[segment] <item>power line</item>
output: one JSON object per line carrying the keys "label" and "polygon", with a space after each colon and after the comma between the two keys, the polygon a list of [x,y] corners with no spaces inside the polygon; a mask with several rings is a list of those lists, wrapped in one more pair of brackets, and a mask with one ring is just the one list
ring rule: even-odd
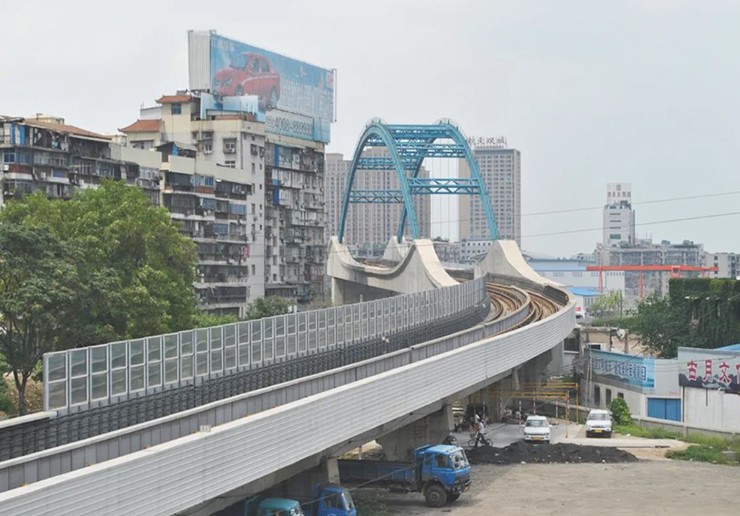
{"label": "power line", "polygon": [[[651,200],[631,203],[631,205],[641,205],[654,204],[677,201],[716,197],[734,195],[740,194],[740,191],[731,191],[729,192],[725,192],[705,194],[690,196],[679,197]],[[604,209],[604,206],[600,206],[573,208],[526,213],[521,216],[534,216],[554,214],[600,210]]]}
{"label": "power line", "polygon": [[[740,215],[740,211],[730,212],[706,215],[673,219],[669,219],[654,221],[633,224],[634,226],[657,225],[696,220],[715,218]],[[527,235],[523,235],[522,238],[531,238],[536,237],[558,235],[580,233],[596,231],[603,231],[603,227],[598,227],[594,228],[585,228],[553,232],[535,234]]]}

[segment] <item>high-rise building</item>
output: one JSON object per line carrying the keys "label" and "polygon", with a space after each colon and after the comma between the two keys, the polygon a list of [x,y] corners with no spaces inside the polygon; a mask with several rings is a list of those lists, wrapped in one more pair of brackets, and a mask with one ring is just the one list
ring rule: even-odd
{"label": "high-rise building", "polygon": [[[349,207],[344,233],[344,242],[352,247],[382,248],[397,233],[404,204],[387,204],[353,203]],[[325,173],[327,230],[332,235],[337,235],[344,193],[346,189],[351,160],[345,160],[342,154],[327,152]],[[354,180],[353,190],[400,190],[397,174],[395,170],[357,170]],[[415,195],[412,199],[416,213],[420,234],[423,238],[431,238],[431,200],[429,195]],[[381,157],[387,155],[387,150],[383,147],[375,147],[364,150],[363,157]],[[418,177],[429,178],[429,171],[422,166]],[[409,235],[407,223],[405,235]]]}
{"label": "high-rise building", "polygon": [[[484,182],[498,228],[500,240],[515,240],[521,247],[521,154],[519,150],[506,147],[505,143],[488,144],[492,139],[488,138],[483,145],[476,145],[475,140],[471,141],[473,154],[478,163],[479,171]],[[490,239],[490,234],[484,209],[479,196],[471,195],[459,197],[459,240]],[[465,160],[459,160],[459,178],[469,178],[471,174]]]}
{"label": "high-rise building", "polygon": [[[222,216],[236,219],[247,228],[243,236],[239,230],[239,239],[247,238],[250,257],[255,261],[249,281],[253,283],[248,301],[267,295],[277,295],[302,301],[323,293],[325,254],[323,190],[324,144],[284,136],[276,137],[271,141],[265,131],[265,123],[256,121],[254,113],[234,111],[225,112],[212,110],[202,119],[202,99],[197,93],[180,92],[158,98],[156,108],[142,108],[139,121],[121,129],[131,146],[144,149],[171,145],[177,154],[191,153],[201,162],[233,170],[249,185],[247,204],[243,213],[229,213]],[[232,227],[222,237],[232,237]],[[215,207],[218,218],[220,212],[218,201]]]}
{"label": "high-rise building", "polygon": [[717,271],[711,273],[713,278],[732,278],[736,279],[740,278],[740,254],[728,252],[711,253],[707,252],[704,257],[704,267],[717,267]]}
{"label": "high-rise building", "polygon": [[635,213],[632,208],[631,193],[631,183],[607,183],[607,201],[603,210],[603,247],[607,249],[614,246],[621,245],[626,245],[630,246],[636,244],[635,233]]}

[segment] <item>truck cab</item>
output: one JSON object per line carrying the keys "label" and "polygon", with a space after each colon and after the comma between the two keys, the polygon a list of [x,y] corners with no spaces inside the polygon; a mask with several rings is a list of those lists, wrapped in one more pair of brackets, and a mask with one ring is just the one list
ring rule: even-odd
{"label": "truck cab", "polygon": [[428,506],[440,507],[449,501],[457,500],[461,494],[469,489],[471,483],[470,478],[471,469],[463,449],[458,446],[448,445],[436,445],[417,448],[414,452],[414,461],[422,466],[419,470],[419,482],[423,487],[423,492]]}
{"label": "truck cab", "polygon": [[313,516],[357,516],[357,511],[351,493],[344,487],[334,484],[320,484],[314,489],[313,500],[311,504],[311,510],[307,512]]}
{"label": "truck cab", "polygon": [[245,501],[243,508],[243,516],[305,516],[300,503],[296,500],[280,498],[266,498],[256,497]]}

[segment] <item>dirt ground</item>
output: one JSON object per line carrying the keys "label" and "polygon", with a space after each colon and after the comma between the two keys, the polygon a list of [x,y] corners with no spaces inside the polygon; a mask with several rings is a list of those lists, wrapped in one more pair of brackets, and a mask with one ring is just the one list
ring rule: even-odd
{"label": "dirt ground", "polygon": [[439,509],[426,508],[422,495],[414,493],[397,494],[381,491],[356,492],[356,498],[369,497],[386,508],[378,514],[477,516],[534,514],[538,516],[553,515],[664,515],[704,514],[711,515],[738,515],[736,496],[740,482],[740,468],[734,467],[662,459],[663,450],[634,450],[629,451],[640,458],[640,462],[616,464],[555,464],[479,465],[473,466],[473,486],[458,501]]}

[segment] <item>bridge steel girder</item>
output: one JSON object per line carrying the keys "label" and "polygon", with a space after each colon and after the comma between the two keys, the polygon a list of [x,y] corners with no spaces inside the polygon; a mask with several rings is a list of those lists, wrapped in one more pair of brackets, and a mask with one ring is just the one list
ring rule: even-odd
{"label": "bridge steel girder", "polygon": [[404,203],[403,193],[400,191],[378,190],[356,190],[351,192],[350,197],[350,203],[383,203],[387,204],[394,203]]}
{"label": "bridge steel girder", "polygon": [[[420,238],[416,214],[411,195],[455,194],[478,195],[481,200],[492,240],[498,240],[498,230],[491,204],[476,161],[464,137],[457,127],[447,122],[430,125],[385,124],[376,119],[367,125],[357,145],[350,168],[344,194],[337,238],[342,243],[350,203],[403,203],[404,207],[396,235],[397,241],[401,243],[407,222],[413,239]],[[471,178],[424,179],[418,177],[424,158],[464,158],[471,172]],[[353,192],[352,188],[357,170],[395,170],[400,184],[400,190],[362,190]],[[383,146],[388,149],[389,157],[363,157],[362,153],[367,146]],[[439,139],[449,140],[453,142],[434,143]]]}

